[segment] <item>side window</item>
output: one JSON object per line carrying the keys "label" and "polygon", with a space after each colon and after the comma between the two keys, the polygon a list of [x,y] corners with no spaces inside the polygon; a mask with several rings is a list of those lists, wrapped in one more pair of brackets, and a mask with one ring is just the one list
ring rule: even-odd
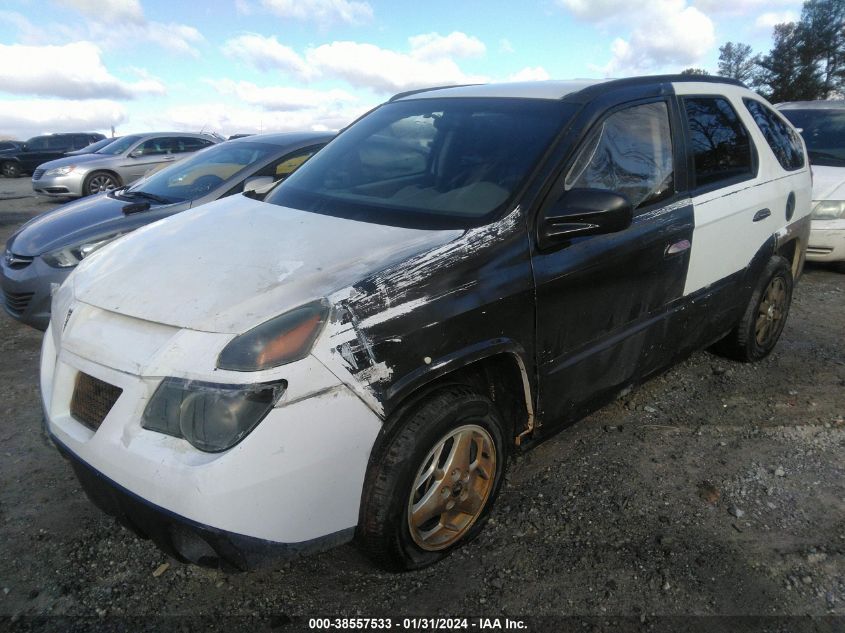
{"label": "side window", "polygon": [[[270,165],[262,171],[262,175],[267,175],[272,176],[275,180],[286,178],[290,175],[310,158],[319,148],[312,147],[288,155],[284,157],[279,161]],[[269,173],[263,173],[266,169]]]}
{"label": "side window", "polygon": [[673,154],[668,109],[665,101],[631,107],[617,112],[608,117],[590,132],[581,151],[566,177],[565,189],[586,188],[609,190],[626,196],[635,208],[670,197],[674,192]]}
{"label": "side window", "polygon": [[718,97],[693,97],[683,99],[691,138],[691,148],[694,155],[696,178],[696,186],[700,187],[724,181],[753,177],[754,173],[751,142],[748,133],[731,105],[726,99]]}
{"label": "side window", "polygon": [[776,157],[781,166],[786,170],[790,171],[799,169],[804,166],[804,158],[802,144],[795,130],[770,109],[759,101],[745,98],[743,101]]}
{"label": "side window", "polygon": [[72,145],[73,149],[81,149],[86,147],[94,141],[87,135],[73,135]]}
{"label": "side window", "polygon": [[212,142],[206,139],[191,137],[180,137],[176,139],[177,143],[175,152],[194,152],[214,144]]}
{"label": "side window", "polygon": [[27,144],[27,151],[43,151],[47,149],[47,137],[43,136],[39,136],[28,140],[26,144]]}
{"label": "side window", "polygon": [[66,136],[52,136],[47,138],[47,149],[52,150],[61,151],[71,149],[71,141],[70,137]]}
{"label": "side window", "polygon": [[143,156],[148,156],[166,154],[168,153],[169,143],[172,139],[166,138],[158,138],[145,141],[140,145],[134,151]]}

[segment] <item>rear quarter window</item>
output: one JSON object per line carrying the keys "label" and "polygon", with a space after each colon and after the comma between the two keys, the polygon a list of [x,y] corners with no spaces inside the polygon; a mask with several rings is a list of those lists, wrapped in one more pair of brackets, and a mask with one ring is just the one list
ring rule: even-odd
{"label": "rear quarter window", "polygon": [[743,100],[745,105],[767,142],[781,166],[786,170],[791,171],[804,167],[804,157],[802,144],[796,131],[773,111],[759,101],[747,98]]}
{"label": "rear quarter window", "polygon": [[717,184],[728,184],[753,177],[755,173],[753,147],[748,133],[729,101],[721,97],[686,97],[683,101],[686,114],[692,150],[694,158],[696,187],[706,187]]}

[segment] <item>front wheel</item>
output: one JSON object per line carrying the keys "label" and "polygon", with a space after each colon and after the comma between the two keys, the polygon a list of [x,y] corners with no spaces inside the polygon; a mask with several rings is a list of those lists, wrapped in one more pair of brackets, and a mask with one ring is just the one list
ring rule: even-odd
{"label": "front wheel", "polygon": [[753,293],[738,325],[728,336],[717,344],[716,349],[725,355],[744,362],[753,362],[763,359],[773,350],[784,328],[791,303],[793,288],[793,279],[789,263],[783,257],[773,256],[769,261]]}
{"label": "front wheel", "polygon": [[86,178],[83,188],[83,195],[92,195],[116,189],[120,184],[119,179],[114,175],[107,172],[94,172]]}
{"label": "front wheel", "polygon": [[493,402],[470,387],[450,386],[433,393],[399,420],[392,436],[374,456],[366,478],[357,538],[359,544],[370,558],[385,569],[396,571],[422,568],[440,560],[452,550],[472,540],[481,530],[502,483],[507,463],[508,451],[506,426]]}

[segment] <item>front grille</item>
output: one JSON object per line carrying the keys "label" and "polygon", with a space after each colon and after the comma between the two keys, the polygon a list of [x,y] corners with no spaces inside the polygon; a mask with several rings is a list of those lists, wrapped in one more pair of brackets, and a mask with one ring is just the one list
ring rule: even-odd
{"label": "front grille", "polygon": [[7,249],[4,254],[4,261],[7,266],[14,269],[21,269],[26,267],[34,261],[34,257],[17,255]]}
{"label": "front grille", "polygon": [[79,371],[77,375],[75,387],[71,401],[70,412],[74,418],[92,430],[96,431],[114,405],[123,390]]}
{"label": "front grille", "polygon": [[34,293],[13,293],[4,290],[3,293],[5,303],[7,310],[16,315],[22,314],[26,309]]}
{"label": "front grille", "polygon": [[42,169],[35,169],[32,175],[32,180],[38,180],[42,177],[46,170]]}

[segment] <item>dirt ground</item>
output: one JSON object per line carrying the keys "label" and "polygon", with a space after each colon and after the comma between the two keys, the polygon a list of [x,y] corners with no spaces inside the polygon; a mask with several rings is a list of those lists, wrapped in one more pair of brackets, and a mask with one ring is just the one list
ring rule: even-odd
{"label": "dirt ground", "polygon": [[[110,626],[122,630],[156,630],[168,623],[204,622],[203,629],[238,630],[247,622],[252,630],[308,630],[310,617],[446,616],[481,617],[528,617],[528,630],[565,630],[564,622],[583,630],[618,630],[622,623],[645,627],[671,622],[670,630],[689,630],[697,622],[714,631],[728,630],[727,621],[704,616],[760,616],[771,630],[844,630],[845,619],[845,275],[811,266],[797,287],[788,324],[776,352],[759,365],[742,365],[703,352],[514,460],[489,525],[479,539],[445,561],[425,571],[396,575],[375,571],[351,545],[265,571],[234,575],[177,563],[101,514],[83,495],[68,464],[43,440],[37,380],[41,334],[0,314],[0,629],[88,630]],[[27,218],[58,206],[57,202],[32,197],[28,178],[0,180],[0,238],[3,242]],[[585,620],[561,620],[560,616],[579,616]]]}

